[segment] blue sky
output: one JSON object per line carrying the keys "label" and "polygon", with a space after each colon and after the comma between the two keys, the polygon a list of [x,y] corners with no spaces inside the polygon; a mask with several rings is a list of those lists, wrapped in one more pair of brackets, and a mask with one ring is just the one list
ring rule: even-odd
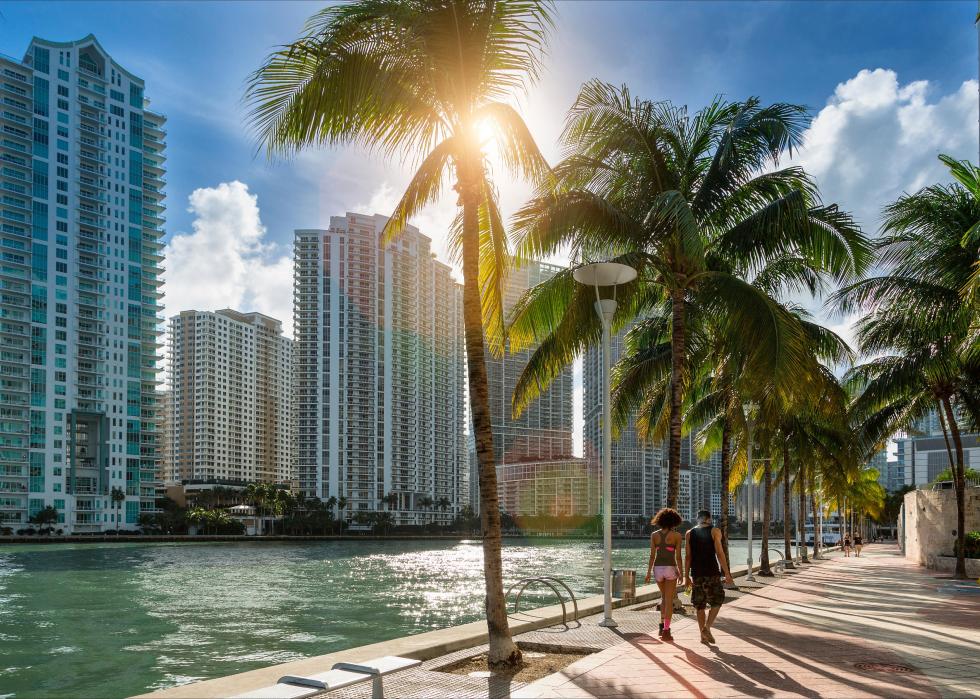
{"label": "blue sky", "polygon": [[[154,109],[169,115],[168,236],[189,236],[183,248],[173,248],[174,256],[207,250],[211,255],[232,254],[246,263],[239,279],[195,291],[192,277],[170,284],[168,314],[193,301],[199,307],[243,304],[287,316],[287,307],[279,300],[293,229],[326,225],[329,216],[370,204],[384,214],[408,175],[401,163],[386,163],[357,150],[312,152],[292,162],[271,164],[257,153],[243,123],[242,84],[271,48],[296,38],[305,19],[322,6],[322,2],[9,2],[0,8],[0,51],[20,56],[33,35],[64,41],[93,33],[122,65],[145,78]],[[798,101],[818,115],[838,89],[863,71],[885,70],[865,85],[853,85],[856,92],[869,94],[891,81],[890,124],[903,122],[902,107],[913,107],[917,98],[925,111],[942,111],[943,99],[952,99],[978,73],[974,2],[559,2],[558,23],[540,85],[522,102],[532,128],[546,153],[551,154],[564,111],[582,82],[593,77],[630,85],[636,94],[688,104],[693,110],[719,93],[731,99],[759,95],[764,101]],[[896,170],[892,157],[903,134],[861,122],[849,111],[849,126],[825,139],[822,191],[858,214],[869,228],[882,201],[878,200],[942,173],[934,167],[936,151],[949,150],[960,157],[975,157],[976,129],[967,129],[969,114],[949,111],[937,137],[937,126],[927,124],[921,128],[932,135],[900,173],[874,192],[842,184],[874,177],[875,166]],[[442,251],[443,230],[452,213],[451,200],[417,221]],[[859,172],[836,172],[837,153],[855,142],[874,151],[850,158],[863,164]],[[235,226],[256,227],[234,251],[223,250]],[[505,185],[504,204],[518,204],[525,190]],[[222,183],[242,182],[246,188],[215,189]],[[919,84],[918,96],[901,92],[910,85]],[[189,197],[196,190],[207,189],[192,206]],[[963,94],[958,105],[959,112],[970,109]],[[170,264],[172,279],[182,272]]]}

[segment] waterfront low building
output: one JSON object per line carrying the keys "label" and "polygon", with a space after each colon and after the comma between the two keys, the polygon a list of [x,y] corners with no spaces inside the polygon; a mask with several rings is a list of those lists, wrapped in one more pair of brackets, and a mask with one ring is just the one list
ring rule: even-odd
{"label": "waterfront low building", "polygon": [[589,516],[599,511],[600,486],[596,469],[586,459],[570,457],[558,460],[508,463],[498,467],[498,490],[500,498],[500,508],[514,517],[578,517]]}

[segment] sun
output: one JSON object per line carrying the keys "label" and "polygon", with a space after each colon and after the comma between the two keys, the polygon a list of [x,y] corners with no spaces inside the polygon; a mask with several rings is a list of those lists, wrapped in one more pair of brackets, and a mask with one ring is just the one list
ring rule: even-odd
{"label": "sun", "polygon": [[476,133],[482,148],[493,145],[496,141],[497,133],[496,127],[492,120],[488,118],[483,118],[475,123]]}

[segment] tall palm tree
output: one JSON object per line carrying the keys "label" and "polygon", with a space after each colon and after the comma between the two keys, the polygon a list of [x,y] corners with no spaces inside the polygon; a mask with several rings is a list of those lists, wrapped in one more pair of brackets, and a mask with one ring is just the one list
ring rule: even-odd
{"label": "tall palm tree", "polygon": [[324,9],[309,20],[303,37],[274,53],[253,76],[246,92],[259,138],[271,154],[288,154],[303,148],[331,144],[360,143],[390,155],[398,152],[421,163],[383,232],[384,241],[392,240],[425,205],[438,200],[448,179],[461,207],[453,230],[464,267],[464,323],[471,415],[479,469],[490,667],[509,666],[520,662],[520,651],[510,638],[503,591],[497,489],[490,418],[485,351],[501,349],[503,333],[501,287],[507,256],[504,228],[486,161],[484,131],[495,133],[497,150],[505,168],[538,180],[548,168],[521,117],[509,101],[537,76],[552,16],[551,3],[540,0],[361,0]]}
{"label": "tall palm tree", "polygon": [[418,504],[422,509],[430,511],[430,516],[434,502],[432,497],[426,495],[419,498]]}
{"label": "tall palm tree", "polygon": [[337,499],[336,506],[338,510],[340,522],[339,524],[340,528],[340,535],[343,536],[344,521],[343,511],[348,505],[348,499],[344,496],[342,496]]}
{"label": "tall palm tree", "polygon": [[115,528],[118,534],[121,522],[121,508],[126,499],[126,493],[122,488],[116,487],[112,487],[110,494],[110,496],[113,506],[116,510],[116,524]]}
{"label": "tall palm tree", "polygon": [[452,507],[452,503],[450,499],[446,497],[440,497],[436,502],[436,506],[444,515]]}
{"label": "tall palm tree", "polygon": [[884,209],[883,235],[875,244],[885,272],[843,289],[834,300],[843,312],[865,311],[858,323],[858,338],[863,354],[874,358],[855,368],[848,377],[857,394],[852,407],[861,424],[866,444],[879,447],[893,432],[908,428],[932,410],[937,410],[951,436],[957,513],[957,548],[956,577],[965,578],[965,462],[960,423],[963,415],[978,423],[975,388],[980,371],[980,348],[977,319],[977,262],[980,257],[980,170],[971,164],[940,155],[956,183],[926,187],[913,194],[905,194]]}
{"label": "tall palm tree", "polygon": [[[770,259],[790,256],[843,281],[861,272],[867,262],[867,244],[848,215],[820,203],[813,181],[799,167],[778,168],[779,157],[799,144],[806,117],[804,108],[787,104],[761,105],[758,99],[732,103],[717,100],[693,116],[681,107],[634,98],[627,89],[592,80],[583,87],[568,116],[562,137],[567,156],[555,169],[554,177],[515,217],[520,256],[545,257],[568,248],[580,260],[612,258],[638,269],[638,280],[621,288],[614,328],[653,315],[658,339],[666,340],[669,350],[640,345],[646,363],[669,363],[669,399],[662,405],[648,399],[646,408],[666,420],[669,458],[667,505],[677,506],[682,434],[682,401],[693,370],[688,361],[693,327],[713,317],[726,335],[752,337],[756,343],[747,360],[758,370],[773,375],[775,385],[788,385],[804,363],[805,349],[791,315],[764,292],[740,278],[745,269],[757,269]],[[515,389],[514,408],[518,413],[576,356],[599,340],[601,327],[593,307],[596,292],[575,285],[570,269],[533,288],[516,306],[508,337],[514,350],[538,344]],[[639,409],[649,385],[639,380],[630,394]]]}

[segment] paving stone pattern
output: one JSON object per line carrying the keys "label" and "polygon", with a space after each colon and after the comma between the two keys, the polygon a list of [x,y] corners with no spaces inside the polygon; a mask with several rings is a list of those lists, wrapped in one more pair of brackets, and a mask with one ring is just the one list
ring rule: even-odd
{"label": "paving stone pattern", "polygon": [[[740,592],[727,592],[728,600],[714,628],[717,645],[701,645],[693,608],[674,615],[672,644],[657,639],[659,613],[651,602],[615,612],[618,629],[598,627],[598,614],[569,624],[522,634],[516,638],[526,649],[567,649],[597,651],[560,672],[530,684],[446,674],[436,668],[485,651],[485,645],[429,660],[417,668],[385,678],[385,695],[410,699],[453,697],[532,699],[541,697],[654,699],[658,697],[819,697],[847,699],[854,697],[980,697],[980,595],[974,594],[975,583],[958,584],[903,560],[894,547],[867,545],[860,559],[838,556],[750,584],[739,580]],[[327,698],[368,699],[371,685],[366,684],[320,695]]]}

